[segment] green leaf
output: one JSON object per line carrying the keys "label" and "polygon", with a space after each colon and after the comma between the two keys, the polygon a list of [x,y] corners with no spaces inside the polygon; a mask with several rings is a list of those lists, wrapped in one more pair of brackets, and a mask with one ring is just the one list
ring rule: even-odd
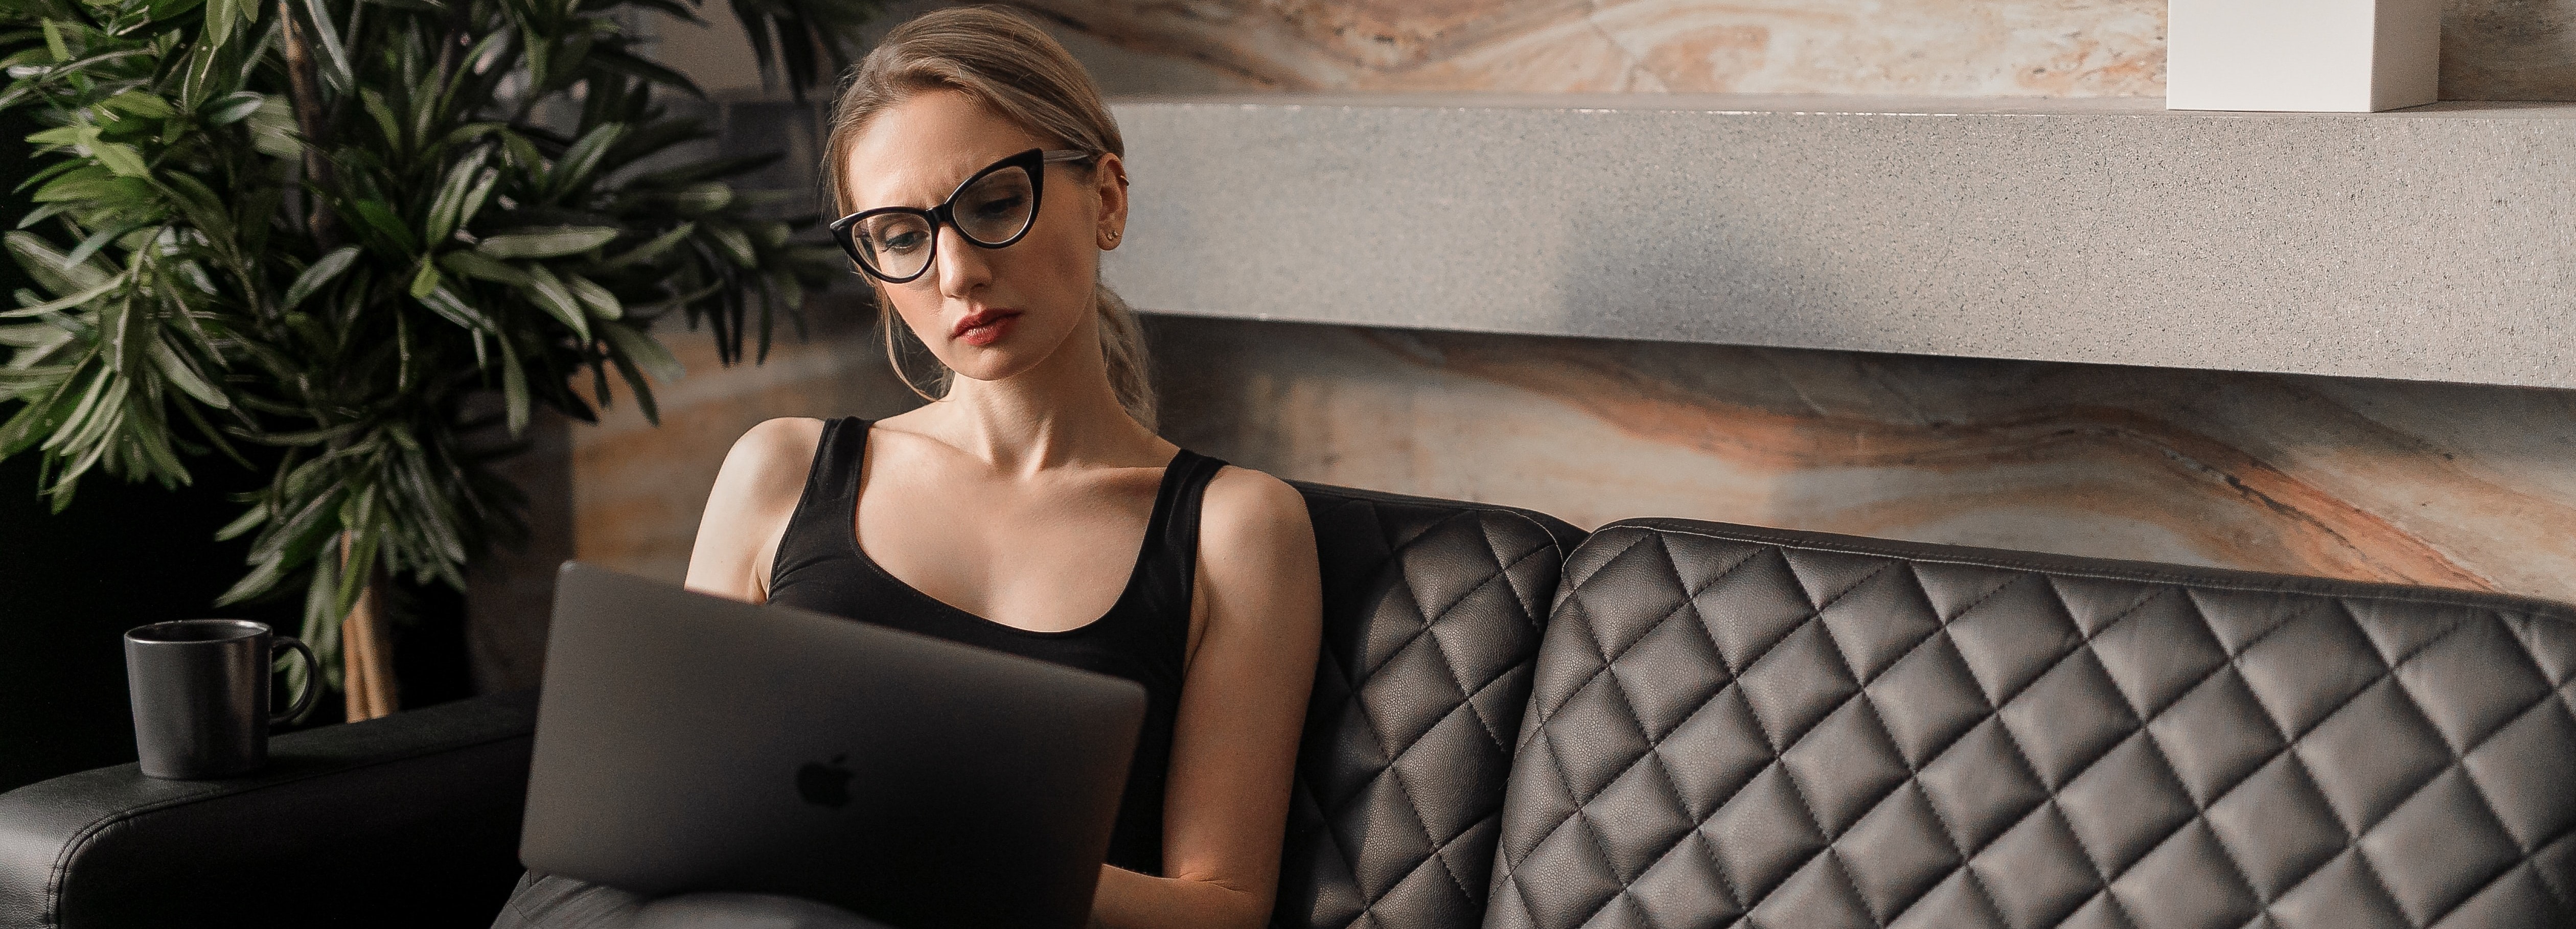
{"label": "green leaf", "polygon": [[604,287],[579,274],[567,272],[563,277],[564,283],[590,314],[600,319],[613,320],[623,317],[623,306],[617,297]]}
{"label": "green leaf", "polygon": [[[49,349],[62,343],[70,337],[72,332],[47,323],[27,323],[0,327],[0,345],[24,349]],[[11,361],[11,367],[20,367],[28,361],[25,355]]]}
{"label": "green leaf", "polygon": [[503,130],[494,133],[501,140],[512,161],[520,168],[528,173],[541,176],[546,169],[545,159],[533,143],[523,135],[513,131]]}
{"label": "green leaf", "polygon": [[470,250],[445,252],[439,259],[440,263],[449,270],[469,278],[491,281],[515,287],[527,286],[530,280],[529,275],[518,268]]}
{"label": "green leaf", "polygon": [[502,375],[507,427],[510,435],[515,437],[523,433],[530,418],[530,398],[527,377],[511,338],[502,335],[498,340],[502,355]]}
{"label": "green leaf", "polygon": [[342,45],[337,27],[330,18],[327,7],[318,0],[305,0],[305,5],[314,26],[313,34],[323,49],[333,77],[338,85],[345,88],[354,84],[356,79],[347,54]]}
{"label": "green leaf", "polygon": [[[64,174],[91,167],[84,162],[74,159],[64,159],[31,174],[17,185],[13,190],[22,191],[38,186]],[[22,220],[17,228],[29,228],[32,224]]]}
{"label": "green leaf", "polygon": [[425,240],[433,243],[446,240],[458,226],[460,211],[471,188],[478,178],[478,173],[489,152],[489,148],[481,148],[451,167],[433,200],[429,211]]}
{"label": "green leaf", "polygon": [[260,108],[267,100],[263,94],[242,90],[211,101],[201,111],[201,116],[210,126],[223,126],[246,119]]}
{"label": "green leaf", "polygon": [[183,106],[193,109],[199,108],[213,92],[212,80],[218,43],[202,39],[192,44],[181,84],[181,101]]}
{"label": "green leaf", "polygon": [[57,127],[32,133],[25,137],[27,142],[42,146],[69,146],[85,144],[88,140],[95,137],[95,128],[84,125],[75,124]]}
{"label": "green leaf", "polygon": [[474,186],[466,195],[460,205],[452,229],[466,229],[482,209],[501,176],[501,172],[495,168],[485,168]]}
{"label": "green leaf", "polygon": [[337,599],[334,605],[335,612],[344,615],[352,609],[358,596],[365,590],[367,580],[373,571],[383,534],[374,517],[377,486],[369,483],[342,506],[341,523],[348,532],[341,538],[345,545],[353,536],[356,542],[341,565]]}
{"label": "green leaf", "polygon": [[421,247],[412,230],[396,214],[391,207],[382,201],[371,199],[361,199],[352,204],[352,208],[367,225],[407,253],[417,254]]}
{"label": "green leaf", "polygon": [[421,303],[456,325],[478,334],[477,349],[479,368],[482,349],[479,335],[487,333],[499,333],[499,327],[483,314],[459,298],[449,289],[442,285],[434,289],[428,297],[418,298]]}
{"label": "green leaf", "polygon": [[[651,388],[632,361],[623,354],[611,354],[609,359],[633,394],[640,410],[651,424],[659,426],[658,407]],[[602,406],[606,405],[607,389],[603,378],[596,389],[602,400]]]}
{"label": "green leaf", "polygon": [[273,95],[265,98],[247,119],[255,150],[274,158],[289,159],[300,157],[303,149],[303,141],[297,130],[291,106],[284,95]]}
{"label": "green leaf", "polygon": [[364,88],[359,93],[366,111],[375,121],[381,133],[385,145],[399,149],[403,145],[404,137],[397,119],[380,94],[372,88]]}
{"label": "green leaf", "polygon": [[141,178],[115,176],[103,166],[85,166],[65,173],[39,188],[30,198],[37,203],[70,202],[83,211],[106,210],[148,210],[154,207],[155,191],[149,183]]}
{"label": "green leaf", "polygon": [[166,22],[201,5],[204,0],[149,0],[144,5],[144,10],[150,21],[158,23]]}
{"label": "green leaf", "polygon": [[228,252],[236,236],[231,216],[222,199],[196,177],[183,171],[168,172],[163,180],[171,196],[191,223],[218,245],[219,252]]}
{"label": "green leaf", "polygon": [[737,228],[720,225],[707,226],[707,233],[719,244],[736,264],[747,269],[757,267],[757,256],[748,237]]}
{"label": "green leaf", "polygon": [[146,119],[161,119],[169,117],[176,112],[167,101],[152,93],[141,90],[130,90],[108,98],[101,105],[109,109]]}
{"label": "green leaf", "polygon": [[92,288],[57,299],[0,313],[0,318],[18,318],[35,317],[58,312],[80,306],[108,293],[124,283],[125,278],[121,275],[110,279]]}
{"label": "green leaf", "polygon": [[54,20],[49,18],[42,21],[41,26],[46,46],[56,62],[69,62],[73,57],[61,32],[60,25]]}
{"label": "green leaf", "polygon": [[118,175],[128,177],[142,177],[149,174],[149,170],[138,151],[128,144],[102,141],[91,146],[91,155],[110,170]]}
{"label": "green leaf", "polygon": [[670,352],[655,339],[626,323],[607,321],[599,324],[598,329],[604,340],[621,356],[632,360],[655,379],[668,383],[678,382],[684,376],[684,368]]}
{"label": "green leaf", "polygon": [[409,287],[409,294],[415,298],[426,298],[440,286],[441,282],[436,263],[425,257],[419,262],[418,269]]}
{"label": "green leaf", "polygon": [[244,2],[254,3],[258,0],[207,0],[204,21],[206,40],[218,46],[228,43],[234,26],[240,15],[238,7]]}
{"label": "green leaf", "polygon": [[613,49],[602,48],[592,51],[590,58],[592,63],[600,67],[644,80],[668,86],[697,98],[706,99],[706,93],[685,75],[644,58]]}
{"label": "green leaf", "polygon": [[253,570],[218,597],[213,605],[220,608],[242,603],[266,593],[274,587],[283,573],[285,560],[281,557],[257,560]]}
{"label": "green leaf", "polygon": [[731,185],[718,181],[709,181],[688,186],[674,193],[675,209],[686,215],[699,215],[720,210],[733,202],[734,192]]}
{"label": "green leaf", "polygon": [[410,314],[396,314],[397,392],[408,394],[413,388],[413,367],[410,331]]}
{"label": "green leaf", "polygon": [[155,365],[170,383],[205,405],[218,409],[230,409],[232,404],[229,398],[207,381],[183,358],[170,346],[166,337],[156,337],[151,340],[150,350]]}
{"label": "green leaf", "polygon": [[67,256],[37,235],[21,231],[13,231],[0,238],[19,263],[41,286],[60,296],[89,290],[121,276],[90,262],[74,264],[66,262]]}
{"label": "green leaf", "polygon": [[229,541],[267,522],[270,517],[270,509],[264,505],[254,505],[239,517],[219,529],[215,535],[216,541]]}
{"label": "green leaf", "polygon": [[591,329],[578,302],[561,279],[543,265],[531,264],[523,267],[529,278],[529,283],[521,288],[538,306],[573,330],[585,345],[592,340]]}
{"label": "green leaf", "polygon": [[101,229],[77,245],[65,258],[64,264],[79,264],[100,251],[109,243],[139,229],[153,224],[148,221],[133,221]]}
{"label": "green leaf", "polygon": [[547,185],[550,197],[559,197],[588,180],[600,161],[617,139],[624,135],[627,128],[624,124],[612,122],[597,126],[574,143],[557,162],[548,176]]}
{"label": "green leaf", "polygon": [[696,230],[695,222],[684,222],[679,226],[658,236],[646,243],[608,260],[604,264],[609,267],[621,267],[638,263],[647,263],[655,260],[683,241]]}
{"label": "green leaf", "polygon": [[609,227],[565,227],[493,236],[482,240],[477,250],[492,258],[503,259],[546,258],[580,253],[605,245],[620,235],[619,230]]}
{"label": "green leaf", "polygon": [[299,274],[289,288],[280,306],[281,311],[291,309],[311,296],[352,265],[361,252],[356,246],[344,246],[329,253]]}

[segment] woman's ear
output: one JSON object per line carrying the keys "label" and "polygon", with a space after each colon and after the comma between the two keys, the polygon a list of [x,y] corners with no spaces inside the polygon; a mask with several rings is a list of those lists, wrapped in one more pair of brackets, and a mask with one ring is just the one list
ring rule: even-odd
{"label": "woman's ear", "polygon": [[1128,199],[1127,195],[1128,181],[1122,161],[1117,154],[1104,153],[1100,157],[1093,173],[1096,192],[1101,207],[1096,239],[1100,250],[1114,250],[1122,240],[1127,217]]}

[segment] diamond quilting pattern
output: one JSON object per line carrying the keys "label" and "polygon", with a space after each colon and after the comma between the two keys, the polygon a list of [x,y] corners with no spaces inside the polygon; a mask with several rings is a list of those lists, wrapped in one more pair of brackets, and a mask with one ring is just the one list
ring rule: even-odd
{"label": "diamond quilting pattern", "polygon": [[2323,927],[2576,926],[2576,610],[2515,598],[1864,540],[1667,519],[1604,526],[1570,558],[1535,674],[1494,867],[1489,929],[1616,927]]}
{"label": "diamond quilting pattern", "polygon": [[[1512,745],[1527,703],[1531,666],[1565,553],[1582,535],[1559,521],[1517,510],[1300,484],[1316,531],[1324,584],[1324,644],[1297,764],[1273,925],[1279,929],[1352,929],[1358,927],[1461,929],[1475,926],[1484,907]],[[1612,750],[1634,752],[1641,738]]]}

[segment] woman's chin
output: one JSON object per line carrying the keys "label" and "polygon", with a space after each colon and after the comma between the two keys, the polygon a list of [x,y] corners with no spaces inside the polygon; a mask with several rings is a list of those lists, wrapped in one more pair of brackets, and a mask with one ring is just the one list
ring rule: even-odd
{"label": "woman's chin", "polygon": [[979,347],[960,344],[952,345],[952,358],[947,360],[947,365],[957,376],[973,380],[989,382],[1005,380],[1034,368],[1043,359],[1028,356],[1008,339],[992,345]]}

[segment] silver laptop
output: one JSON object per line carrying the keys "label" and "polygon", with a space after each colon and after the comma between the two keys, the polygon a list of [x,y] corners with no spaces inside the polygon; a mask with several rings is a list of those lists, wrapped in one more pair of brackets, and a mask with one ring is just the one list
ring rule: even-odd
{"label": "silver laptop", "polygon": [[807,611],[738,603],[573,562],[561,570],[544,675],[520,854],[526,867],[654,895],[697,890],[780,893],[828,902],[902,929],[1071,929],[1085,924],[1144,710],[1144,690],[1134,682]]}

